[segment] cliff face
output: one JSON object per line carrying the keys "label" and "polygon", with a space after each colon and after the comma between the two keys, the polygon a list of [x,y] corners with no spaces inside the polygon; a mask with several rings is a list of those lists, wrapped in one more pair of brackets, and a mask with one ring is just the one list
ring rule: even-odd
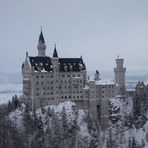
{"label": "cliff face", "polygon": [[27,108],[27,106],[22,106],[14,111],[15,112],[11,112],[9,116],[11,120],[16,125],[17,129],[19,132],[19,134],[24,135],[24,140],[23,140],[26,146],[31,147],[56,148],[93,148],[98,147],[98,135],[96,127],[92,117],[88,111],[79,109],[77,107],[74,103],[73,103],[69,101],[61,103],[57,106],[47,106],[41,109],[39,109],[35,112],[34,113],[30,112]]}
{"label": "cliff face", "polygon": [[146,116],[144,115],[136,115],[132,113],[134,113],[133,104],[133,99],[132,97],[128,97],[123,99],[124,98],[119,99],[119,98],[110,100],[110,125],[106,131],[102,131],[101,134],[102,147],[106,147],[121,148],[147,148],[148,146],[148,121]]}
{"label": "cliff face", "polygon": [[95,123],[93,119],[91,114],[86,110],[78,109],[75,103],[68,101],[61,103],[56,106],[53,105],[44,107],[33,112],[30,112],[27,106],[22,104],[16,109],[10,112],[9,117],[15,130],[15,136],[19,138],[24,146],[29,148],[35,147],[40,148],[103,148],[148,148],[148,113],[142,114],[144,115],[134,113],[133,100],[132,96],[127,98],[115,98],[110,100],[110,110],[109,108],[110,116],[109,127],[105,131],[96,128]]}

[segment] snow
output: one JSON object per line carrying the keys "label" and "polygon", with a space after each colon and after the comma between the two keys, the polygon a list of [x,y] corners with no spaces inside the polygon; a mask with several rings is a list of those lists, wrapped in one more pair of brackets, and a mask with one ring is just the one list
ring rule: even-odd
{"label": "snow", "polygon": [[85,123],[83,119],[85,115],[85,114],[84,110],[79,110],[78,123],[78,124],[80,128],[80,135],[85,138],[88,137],[90,138],[90,134],[89,136],[87,125],[86,122]]}
{"label": "snow", "polygon": [[102,140],[105,136],[106,140],[109,138],[109,133],[110,131],[112,135],[112,139],[115,140],[116,144],[120,147],[127,148],[129,143],[129,138],[132,142],[133,137],[135,140],[136,144],[141,145],[143,140],[145,144],[145,147],[143,148],[147,148],[148,146],[148,141],[146,140],[146,136],[148,133],[148,121],[141,127],[137,128],[134,126],[134,122],[132,127],[125,126],[124,124],[127,119],[127,117],[133,113],[133,102],[132,97],[128,97],[126,98],[118,98],[110,99],[110,102],[111,106],[113,113],[112,111],[111,117],[119,117],[119,119],[118,121],[114,123],[110,123],[110,127],[107,129],[107,133],[106,134],[102,132],[101,134]]}
{"label": "snow", "polygon": [[95,81],[96,85],[114,85],[116,83],[114,81],[108,80],[98,80],[100,81]]}
{"label": "snow", "polygon": [[[97,138],[96,141],[95,140],[94,133],[92,133],[97,131],[92,131],[91,127],[91,132],[88,131],[88,123],[86,120],[87,115],[88,111],[87,111],[80,109],[77,108],[76,104],[70,101],[67,101],[63,102],[58,105],[53,105],[47,106],[41,109],[37,109],[36,112],[38,119],[41,117],[41,121],[42,119],[44,133],[46,133],[50,126],[50,128],[52,133],[55,134],[53,129],[55,126],[60,127],[60,128],[59,132],[62,132],[62,128],[61,127],[63,127],[62,122],[63,124],[62,120],[64,119],[62,115],[63,115],[63,108],[65,109],[65,113],[66,115],[64,116],[66,121],[63,123],[66,123],[66,129],[68,129],[66,134],[69,134],[69,136],[73,136],[70,133],[70,129],[73,134],[74,130],[76,135],[76,140],[78,140],[79,141],[75,144],[82,143],[80,144],[89,146],[93,140],[93,142],[96,142],[97,142]],[[23,115],[25,109],[25,105],[22,105],[22,106],[18,108],[14,111],[10,113],[9,117],[16,127],[20,134],[24,132]],[[52,115],[50,117],[49,112],[49,107]],[[57,124],[56,126],[54,122],[52,121],[55,120]],[[67,140],[68,140],[68,138],[64,139]],[[30,114],[31,116],[31,111]],[[69,139],[70,140],[72,137]]]}
{"label": "snow", "polygon": [[9,117],[14,124],[15,124],[19,132],[22,132],[24,129],[23,125],[23,121],[22,118],[23,120],[23,115],[25,107],[24,103],[23,105],[22,103],[21,107],[10,113]]}
{"label": "snow", "polygon": [[86,86],[82,89],[89,89],[89,86],[88,85],[84,85]]}

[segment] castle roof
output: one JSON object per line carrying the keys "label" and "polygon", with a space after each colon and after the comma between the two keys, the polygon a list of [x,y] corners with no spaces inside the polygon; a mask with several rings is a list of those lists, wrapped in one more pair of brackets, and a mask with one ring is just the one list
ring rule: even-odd
{"label": "castle roof", "polygon": [[[59,68],[59,71],[62,72],[66,72],[66,71],[68,72],[72,71],[74,72],[78,72],[82,70],[86,70],[86,68],[82,58],[60,58],[58,59],[59,65],[58,63]],[[29,58],[31,65],[32,66],[34,71],[39,72],[51,72],[53,71],[53,67],[52,58],[48,57],[42,57],[36,56],[38,57],[29,57]]]}
{"label": "castle roof", "polygon": [[42,57],[38,56],[36,57],[29,57],[29,58],[31,65],[32,66],[34,71],[38,71],[39,72],[44,71],[48,72],[53,71],[52,66],[52,62],[50,57]]}

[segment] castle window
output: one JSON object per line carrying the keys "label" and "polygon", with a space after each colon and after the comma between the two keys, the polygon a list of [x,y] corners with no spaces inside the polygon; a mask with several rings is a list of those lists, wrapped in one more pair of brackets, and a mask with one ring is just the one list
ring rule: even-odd
{"label": "castle window", "polygon": [[75,77],[75,74],[73,74],[73,77]]}
{"label": "castle window", "polygon": [[70,77],[70,75],[67,75],[67,77]]}
{"label": "castle window", "polygon": [[53,90],[53,87],[51,87],[51,90]]}
{"label": "castle window", "polygon": [[36,96],[39,96],[39,93],[36,93]]}
{"label": "castle window", "polygon": [[51,81],[51,84],[53,84],[53,81]]}
{"label": "castle window", "polygon": [[42,80],[41,84],[45,84],[44,83]]}
{"label": "castle window", "polygon": [[79,96],[76,97],[79,98]]}
{"label": "castle window", "polygon": [[53,75],[49,76],[52,78],[53,78]]}
{"label": "castle window", "polygon": [[79,77],[80,77],[80,74],[76,75]]}
{"label": "castle window", "polygon": [[75,97],[76,96],[72,97],[75,98]]}
{"label": "castle window", "polygon": [[39,84],[39,82],[36,82],[36,84]]}
{"label": "castle window", "polygon": [[53,95],[53,92],[51,92],[51,95]]}
{"label": "castle window", "polygon": [[44,77],[42,74],[41,78],[45,78]]}
{"label": "castle window", "polygon": [[65,86],[65,89],[67,89],[67,86]]}
{"label": "castle window", "polygon": [[62,77],[65,77],[65,75],[62,75]]}
{"label": "castle window", "polygon": [[65,99],[67,99],[67,96],[65,96]]}
{"label": "castle window", "polygon": [[39,88],[36,88],[36,90],[39,90]]}
{"label": "castle window", "polygon": [[37,74],[36,78],[38,79],[39,77]]}

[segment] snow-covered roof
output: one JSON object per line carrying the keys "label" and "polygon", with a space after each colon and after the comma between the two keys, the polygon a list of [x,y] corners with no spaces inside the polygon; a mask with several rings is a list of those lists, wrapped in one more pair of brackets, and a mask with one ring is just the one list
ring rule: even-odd
{"label": "snow-covered roof", "polygon": [[82,89],[89,89],[89,86],[88,85],[84,85],[86,86]]}
{"label": "snow-covered roof", "polygon": [[100,81],[95,81],[95,84],[98,85],[114,85],[115,84],[114,81],[104,80],[106,81],[102,80],[98,80]]}
{"label": "snow-covered roof", "polygon": [[[82,70],[86,70],[86,68],[82,58],[58,58],[59,64],[59,71],[62,72],[66,72],[64,71],[71,72],[69,71],[78,72]],[[46,57],[42,57],[36,56],[38,57],[29,57],[30,63],[34,70],[34,71],[41,72],[48,72],[53,71],[53,66],[52,59],[50,57],[44,56]]]}

